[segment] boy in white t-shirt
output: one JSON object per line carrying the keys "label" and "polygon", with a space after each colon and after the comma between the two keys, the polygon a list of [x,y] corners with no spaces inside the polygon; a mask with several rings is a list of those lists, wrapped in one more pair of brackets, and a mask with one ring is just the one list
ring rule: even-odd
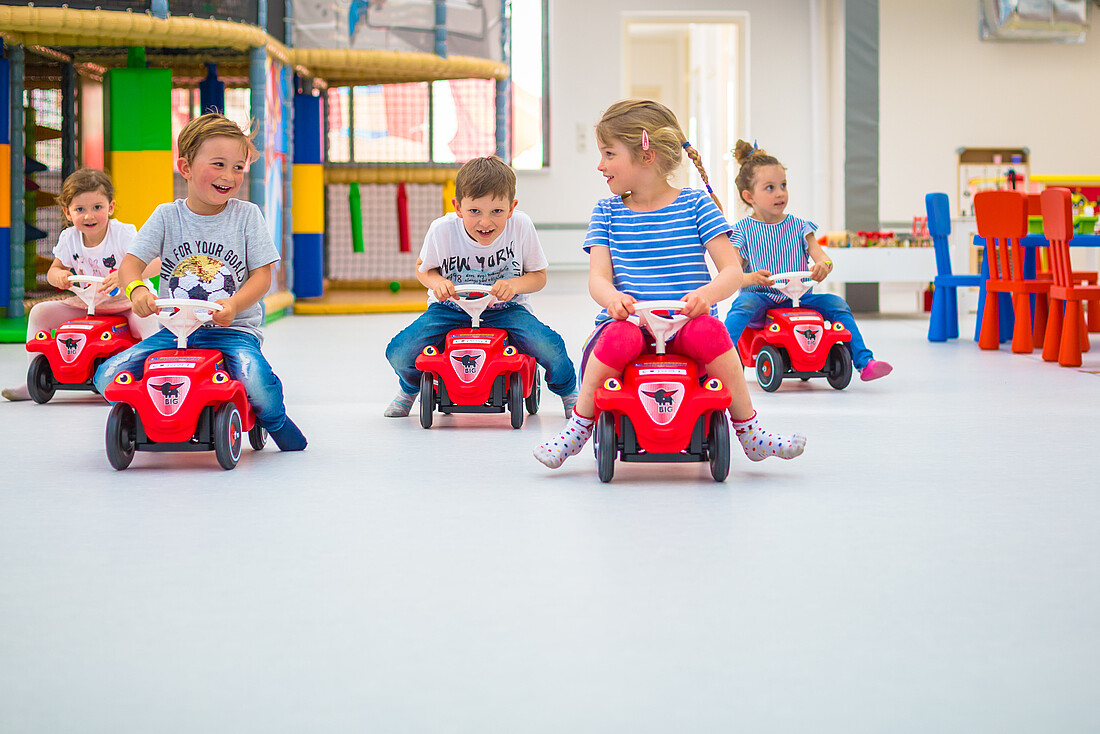
{"label": "boy in white t-shirt", "polygon": [[452,300],[456,285],[483,285],[500,301],[482,313],[482,325],[507,330],[510,342],[521,352],[531,355],[544,368],[547,388],[562,398],[566,416],[570,415],[577,398],[575,369],[561,336],[540,321],[529,311],[529,295],[545,287],[547,262],[530,218],[517,210],[515,172],[497,156],[472,159],[462,166],[455,178],[455,212],[436,219],[429,228],[417,264],[417,278],[428,290],[428,310],[391,340],[385,354],[398,375],[400,391],[383,413],[388,417],[407,417],[418,391],[420,372],[415,367],[415,359],[427,345],[441,346],[449,330],[470,326],[470,317]]}
{"label": "boy in white t-shirt", "polygon": [[[135,226],[111,219],[115,206],[112,181],[107,174],[100,170],[86,168],[75,171],[64,181],[59,200],[65,219],[73,225],[63,230],[53,251],[54,258],[46,275],[48,284],[63,290],[71,288],[67,277],[71,274],[105,277],[103,283],[97,286],[95,310],[98,315],[125,315],[130,329],[138,338],[143,339],[158,331],[159,325],[154,318],[138,316],[132,312],[130,302],[119,289],[117,269],[137,233]],[[67,321],[85,316],[88,306],[76,295],[60,300],[37,303],[28,314],[27,340],[40,331],[51,331]],[[9,400],[28,400],[29,392],[25,383],[0,391],[0,395]],[[159,259],[143,271],[143,277],[154,275],[159,267]],[[37,357],[37,353],[28,353],[29,358]]]}

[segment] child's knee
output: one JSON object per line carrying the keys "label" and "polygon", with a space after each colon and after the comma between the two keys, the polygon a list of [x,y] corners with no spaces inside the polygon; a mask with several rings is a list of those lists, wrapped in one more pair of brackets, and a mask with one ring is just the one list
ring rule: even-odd
{"label": "child's knee", "polygon": [[693,353],[694,357],[705,364],[709,363],[734,347],[731,336],[725,325],[715,317],[708,315],[704,315],[691,320],[685,324],[680,333],[684,343]]}
{"label": "child's knee", "polygon": [[640,354],[644,346],[643,338],[639,327],[634,324],[624,320],[611,323],[603,328],[593,349],[592,354],[602,363],[619,371],[625,369],[625,365]]}

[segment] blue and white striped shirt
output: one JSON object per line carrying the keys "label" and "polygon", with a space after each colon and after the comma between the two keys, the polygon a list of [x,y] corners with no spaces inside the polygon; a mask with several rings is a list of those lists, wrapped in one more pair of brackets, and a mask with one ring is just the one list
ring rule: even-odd
{"label": "blue and white striped shirt", "polygon": [[[816,232],[816,224],[788,215],[779,223],[771,224],[747,217],[734,224],[731,240],[744,262],[744,272],[749,273],[764,270],[774,274],[807,270],[809,260],[808,247],[805,236]],[[777,303],[785,301],[787,297],[774,288],[763,286],[743,285],[742,290],[761,293]]]}
{"label": "blue and white striped shirt", "polygon": [[[723,214],[704,191],[683,188],[674,202],[668,206],[651,212],[635,212],[628,208],[619,195],[601,200],[594,207],[583,247],[586,252],[596,246],[609,247],[612,263],[614,288],[639,300],[677,300],[712,281],[705,258],[705,244],[715,237],[731,231]],[[609,319],[605,308],[597,317],[596,324]],[[717,314],[717,308],[712,306],[712,316]]]}

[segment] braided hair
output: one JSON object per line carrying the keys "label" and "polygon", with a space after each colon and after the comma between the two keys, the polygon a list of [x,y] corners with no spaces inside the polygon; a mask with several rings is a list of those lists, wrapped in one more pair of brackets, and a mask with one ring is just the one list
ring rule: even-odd
{"label": "braided hair", "polygon": [[655,153],[655,168],[659,175],[667,177],[680,165],[682,152],[686,154],[694,164],[712,199],[721,211],[722,206],[711,187],[699,153],[687,140],[674,114],[665,106],[652,100],[626,99],[615,103],[608,108],[596,126],[597,139],[603,144],[618,140],[629,150],[634,161],[642,160],[643,142]]}

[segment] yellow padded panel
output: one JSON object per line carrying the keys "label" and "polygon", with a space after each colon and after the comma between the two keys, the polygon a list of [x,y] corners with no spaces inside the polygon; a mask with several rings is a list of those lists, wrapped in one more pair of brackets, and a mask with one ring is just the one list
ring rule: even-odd
{"label": "yellow padded panel", "polygon": [[322,164],[294,164],[292,168],[292,234],[312,234],[323,233],[325,228],[324,203],[324,169]]}
{"label": "yellow padded panel", "polygon": [[107,163],[107,168],[114,184],[116,205],[115,216],[119,221],[141,227],[157,206],[174,200],[173,176],[174,159],[171,150],[165,151],[111,151]]}

